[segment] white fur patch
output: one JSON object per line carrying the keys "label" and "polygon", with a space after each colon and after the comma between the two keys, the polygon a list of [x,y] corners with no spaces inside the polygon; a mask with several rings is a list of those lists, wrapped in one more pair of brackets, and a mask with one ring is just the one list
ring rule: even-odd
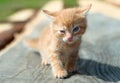
{"label": "white fur patch", "polygon": [[63,41],[66,42],[67,42],[67,38],[63,38]]}

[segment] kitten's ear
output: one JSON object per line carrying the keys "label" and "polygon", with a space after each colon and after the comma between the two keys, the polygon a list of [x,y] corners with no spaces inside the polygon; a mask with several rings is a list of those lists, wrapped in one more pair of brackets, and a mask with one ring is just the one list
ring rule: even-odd
{"label": "kitten's ear", "polygon": [[83,14],[83,16],[87,17],[85,16],[87,16],[89,11],[90,11],[92,4],[89,5],[82,8],[80,8],[76,11]]}
{"label": "kitten's ear", "polygon": [[53,12],[46,10],[42,10],[43,13],[48,17],[52,19],[56,17],[58,14],[58,12]]}

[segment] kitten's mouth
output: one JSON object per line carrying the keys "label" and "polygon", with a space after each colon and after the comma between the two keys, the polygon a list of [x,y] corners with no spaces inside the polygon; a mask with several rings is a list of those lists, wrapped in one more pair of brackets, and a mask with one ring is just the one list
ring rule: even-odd
{"label": "kitten's mouth", "polygon": [[73,44],[74,43],[73,39],[72,41],[63,41],[68,44]]}
{"label": "kitten's mouth", "polygon": [[72,42],[74,40],[72,39],[68,39],[68,42]]}
{"label": "kitten's mouth", "polygon": [[63,39],[64,42],[69,44],[73,44],[75,42],[74,39]]}
{"label": "kitten's mouth", "polygon": [[75,42],[72,40],[67,41],[68,44],[73,44]]}

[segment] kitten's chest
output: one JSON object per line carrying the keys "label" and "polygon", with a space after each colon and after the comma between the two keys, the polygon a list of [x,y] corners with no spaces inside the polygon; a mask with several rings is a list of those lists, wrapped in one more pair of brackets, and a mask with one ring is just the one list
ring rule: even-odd
{"label": "kitten's chest", "polygon": [[79,47],[79,45],[77,46],[78,45],[71,46],[64,44],[59,44],[59,46],[57,47],[59,51],[60,51],[62,55],[67,56],[68,56],[72,54],[76,51],[78,51]]}

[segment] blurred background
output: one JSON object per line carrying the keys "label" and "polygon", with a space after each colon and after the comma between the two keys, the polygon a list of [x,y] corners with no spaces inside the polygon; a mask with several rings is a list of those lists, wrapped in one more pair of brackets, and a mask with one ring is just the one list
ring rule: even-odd
{"label": "blurred background", "polygon": [[[52,0],[9,0],[11,1],[7,0],[0,0],[0,21],[6,21],[10,15],[20,10],[25,9],[31,8],[32,9],[39,9],[43,7],[47,2],[52,1],[54,1]],[[70,7],[80,6],[84,3],[88,4],[89,3],[96,3],[96,6],[97,4],[100,8],[101,6],[102,8],[102,6],[99,5],[99,3],[108,4],[114,5],[116,7],[120,7],[120,0],[63,0],[63,3],[65,8]],[[103,7],[104,8],[108,7],[103,5],[104,6]],[[111,8],[111,14],[113,10]],[[57,0],[53,0],[55,1],[57,1]]]}
{"label": "blurred background", "polygon": [[[120,20],[120,0],[4,0],[0,0],[0,49],[4,48],[6,44],[7,44],[14,39],[14,35],[15,33],[19,33],[23,31],[25,24],[34,18],[38,13],[39,10],[44,9],[44,6],[48,5],[50,6],[45,9],[50,9],[48,8],[52,6],[54,8],[51,10],[57,10],[65,8],[82,6],[87,5],[91,3],[92,5],[92,7],[90,13],[100,13],[109,17],[114,18]],[[58,1],[58,7],[57,9],[56,3],[51,5],[48,4],[53,2],[57,2]],[[59,4],[62,4],[62,8],[59,8]]]}

